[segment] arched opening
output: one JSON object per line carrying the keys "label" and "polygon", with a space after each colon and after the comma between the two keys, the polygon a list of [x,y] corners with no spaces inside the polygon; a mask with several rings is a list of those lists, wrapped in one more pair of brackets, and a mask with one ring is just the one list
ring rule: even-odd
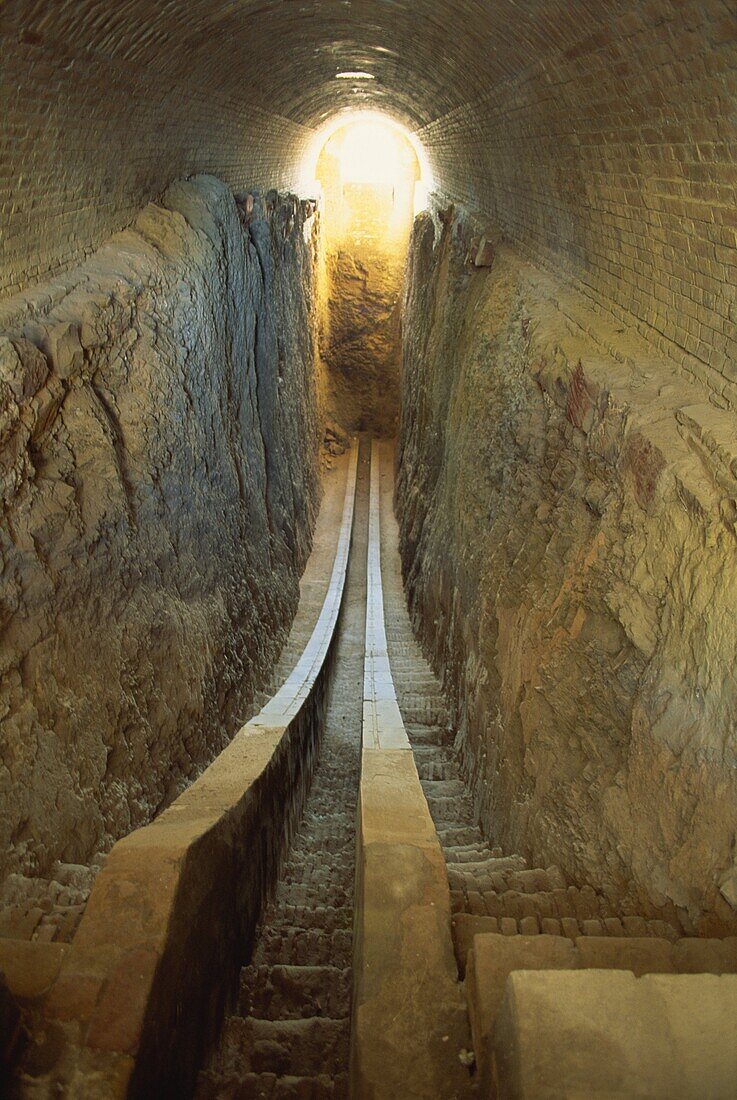
{"label": "arched opening", "polygon": [[323,331],[322,354],[326,364],[330,403],[337,424],[343,431],[364,429],[391,436],[396,430],[399,397],[400,335],[400,301],[404,266],[413,217],[426,200],[430,176],[420,148],[405,129],[383,115],[368,113],[343,115],[323,129],[313,154],[315,184],[322,199],[323,234],[328,308]]}

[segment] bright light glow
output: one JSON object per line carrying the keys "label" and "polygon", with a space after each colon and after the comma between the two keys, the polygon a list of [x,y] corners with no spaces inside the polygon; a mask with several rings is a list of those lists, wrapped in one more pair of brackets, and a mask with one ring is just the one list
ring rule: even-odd
{"label": "bright light glow", "polygon": [[336,73],[336,79],[367,80],[372,80],[376,79],[375,75],[371,73],[363,71],[345,71]]}
{"label": "bright light glow", "polygon": [[303,162],[300,189],[300,193],[321,198],[322,188],[316,177],[318,160],[322,150],[331,136],[339,129],[350,124],[374,123],[389,127],[405,137],[413,148],[418,160],[420,169],[420,179],[416,186],[415,213],[426,208],[427,198],[434,188],[433,178],[426,151],[415,135],[389,116],[375,111],[358,111],[347,109],[337,113],[327,122],[317,130]]}
{"label": "bright light glow", "polygon": [[401,173],[396,137],[391,128],[380,122],[364,122],[348,127],[340,152],[340,159],[343,182],[351,183],[391,184],[400,177]]}

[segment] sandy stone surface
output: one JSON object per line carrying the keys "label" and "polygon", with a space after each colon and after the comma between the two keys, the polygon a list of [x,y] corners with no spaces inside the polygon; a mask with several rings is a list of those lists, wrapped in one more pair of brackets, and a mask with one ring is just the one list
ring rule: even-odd
{"label": "sandy stone surface", "polygon": [[329,379],[333,416],[346,431],[368,430],[380,435],[391,435],[395,432],[399,397],[399,371],[401,356],[400,323],[400,303],[404,260],[386,250],[366,242],[358,243],[348,241],[341,248],[328,251],[327,262],[330,285],[328,338],[323,353]]}
{"label": "sandy stone surface", "polygon": [[476,270],[465,262],[471,230],[453,217],[437,242],[431,217],[421,217],[413,238],[404,324],[403,408],[398,496],[403,560],[414,620],[455,702],[465,772],[471,782],[484,828],[508,851],[520,852],[540,866],[558,863],[571,882],[590,883],[626,911],[664,918],[707,935],[735,928],[735,668],[737,580],[735,426],[731,415],[713,406],[633,337],[592,317],[572,294],[501,247],[490,269]]}
{"label": "sandy stone surface", "polygon": [[318,426],[314,344],[314,232],[299,201],[270,195],[237,205],[229,188],[210,176],[173,184],[158,203],[145,208],[130,229],[114,237],[74,273],[0,306],[0,577],[0,846],[3,872],[51,877],[54,861],[79,865],[167,805],[230,739],[279,651],[297,603],[299,576],[307,555],[318,495],[316,465]]}

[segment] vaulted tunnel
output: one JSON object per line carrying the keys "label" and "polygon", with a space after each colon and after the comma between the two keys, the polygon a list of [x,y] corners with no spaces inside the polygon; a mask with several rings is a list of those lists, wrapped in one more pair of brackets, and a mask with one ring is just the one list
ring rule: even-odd
{"label": "vaulted tunnel", "polygon": [[[0,9],[0,500],[0,1002],[3,1072],[19,1096],[377,1097],[546,1096],[732,1096],[737,1075],[737,744],[733,717],[737,696],[737,20],[730,2],[387,0],[194,0],[161,4],[11,0]],[[372,174],[391,144],[362,149],[365,177],[341,166],[351,127],[367,120],[397,138],[396,180]]]}

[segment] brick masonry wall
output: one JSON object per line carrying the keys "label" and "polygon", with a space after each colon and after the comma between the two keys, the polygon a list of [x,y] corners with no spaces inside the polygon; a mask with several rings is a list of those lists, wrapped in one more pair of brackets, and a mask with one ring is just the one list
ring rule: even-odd
{"label": "brick masonry wall", "polygon": [[699,3],[649,2],[632,5],[632,10],[566,52],[562,52],[418,131],[444,193],[496,222],[505,235],[531,257],[573,277],[596,306],[637,327],[660,352],[675,358],[710,391],[717,404],[737,406],[737,19],[733,5],[713,0]]}
{"label": "brick masonry wall", "polygon": [[90,52],[74,56],[0,35],[0,98],[4,115],[0,133],[0,296],[5,296],[76,264],[116,231],[130,224],[147,201],[158,196],[173,179],[193,173],[211,172],[235,188],[294,188],[300,155],[313,131],[243,102],[201,94],[127,62],[98,58]]}
{"label": "brick masonry wall", "polygon": [[[0,208],[4,238],[0,266],[0,294],[7,294],[71,265],[124,225],[174,177],[211,171],[234,187],[292,187],[311,129],[352,98],[349,82],[334,79],[337,66],[372,67],[376,86],[351,102],[393,111],[416,128],[430,154],[440,191],[494,221],[529,256],[576,280],[594,305],[639,328],[660,353],[675,357],[724,405],[737,403],[737,18],[732,0],[568,0],[523,11],[506,0],[491,6],[465,0],[396,2],[391,23],[376,0],[336,15],[304,5],[261,5],[247,12],[223,0],[193,0],[186,10],[166,5],[154,11],[139,0],[122,4],[14,0],[3,6],[0,74],[4,121],[0,143]],[[375,36],[402,62],[401,71],[387,53],[368,59]]]}

